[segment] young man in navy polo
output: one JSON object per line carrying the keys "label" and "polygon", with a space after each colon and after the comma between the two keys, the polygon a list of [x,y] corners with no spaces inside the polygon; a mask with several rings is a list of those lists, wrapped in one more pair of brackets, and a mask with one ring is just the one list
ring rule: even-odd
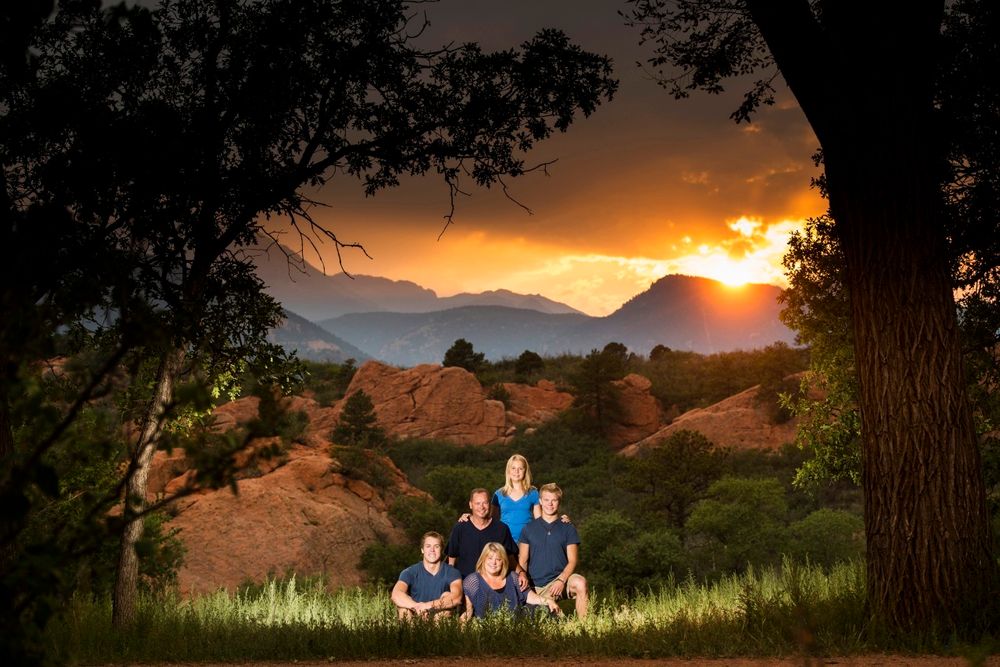
{"label": "young man in navy polo", "polygon": [[442,613],[449,614],[463,599],[462,581],[460,573],[454,568],[443,562],[443,537],[438,533],[433,531],[424,534],[421,541],[422,560],[402,571],[391,593],[391,598],[398,610],[399,618],[404,619],[419,616],[426,617]]}
{"label": "young man in navy polo", "polygon": [[588,604],[588,591],[586,579],[575,571],[578,560],[580,539],[574,524],[560,521],[559,508],[563,492],[557,485],[549,483],[539,488],[541,516],[525,525],[521,533],[519,543],[519,563],[528,573],[536,592],[541,596],[557,600],[564,596],[574,599],[577,617],[582,618],[586,617]]}

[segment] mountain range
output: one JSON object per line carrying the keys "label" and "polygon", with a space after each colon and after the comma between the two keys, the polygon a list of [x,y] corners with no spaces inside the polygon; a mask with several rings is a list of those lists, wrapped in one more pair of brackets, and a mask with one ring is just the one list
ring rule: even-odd
{"label": "mountain range", "polygon": [[769,285],[747,285],[735,289],[706,278],[672,275],[662,278],[607,317],[593,317],[578,313],[553,314],[528,309],[496,306],[467,306],[426,313],[402,313],[386,312],[352,313],[319,321],[320,326],[359,347],[373,357],[392,364],[410,366],[420,363],[438,363],[455,340],[463,337],[490,360],[517,356],[527,348],[542,355],[585,354],[612,341],[624,343],[631,351],[646,355],[656,345],[705,353],[762,347],[777,341],[794,343],[794,333],[782,324],[778,317],[780,288]]}
{"label": "mountain range", "polygon": [[260,254],[254,258],[258,275],[265,284],[268,293],[282,303],[285,308],[313,322],[332,318],[351,313],[393,312],[402,313],[425,313],[466,306],[499,306],[524,309],[553,314],[583,314],[566,304],[554,301],[540,295],[523,295],[504,289],[488,291],[476,294],[462,293],[447,297],[439,297],[434,291],[411,282],[358,274],[352,276],[340,271],[326,276],[323,271],[308,264],[304,266],[289,263],[281,249],[272,248],[270,252]]}

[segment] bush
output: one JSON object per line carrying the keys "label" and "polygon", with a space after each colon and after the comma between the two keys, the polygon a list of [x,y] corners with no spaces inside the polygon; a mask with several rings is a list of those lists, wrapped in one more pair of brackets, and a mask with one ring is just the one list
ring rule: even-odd
{"label": "bush", "polygon": [[751,565],[757,566],[777,564],[787,545],[786,526],[788,510],[783,487],[776,479],[725,478],[712,484],[709,488],[706,499],[696,505],[685,527],[692,552],[705,574],[716,574],[733,571],[744,571]]}
{"label": "bush", "polygon": [[370,582],[390,587],[395,584],[401,571],[421,559],[418,545],[397,545],[376,543],[370,545],[362,552],[359,562],[359,568],[365,571]]}
{"label": "bush", "polygon": [[801,560],[807,559],[814,564],[830,567],[837,563],[860,558],[864,553],[864,526],[862,518],[849,512],[824,508],[813,512],[801,520],[793,523],[789,527],[789,550],[791,555]]}
{"label": "bush", "polygon": [[592,588],[632,592],[650,588],[669,581],[676,573],[686,570],[688,560],[679,537],[674,531],[663,528],[651,531],[642,531],[630,520],[616,510],[593,513],[580,527],[581,541],[580,550],[581,558],[580,573],[587,577]]}
{"label": "bush", "polygon": [[428,531],[435,531],[447,537],[456,519],[456,515],[450,510],[429,499],[409,496],[401,496],[394,501],[389,511],[389,516],[403,527],[409,540],[415,544],[419,543],[421,537]]}
{"label": "bush", "polygon": [[502,474],[498,477],[494,472],[482,468],[464,465],[438,467],[425,475],[420,486],[429,493],[443,506],[453,513],[453,520],[461,514],[469,511],[469,500],[470,492],[475,488],[485,488],[491,492],[502,484]]}

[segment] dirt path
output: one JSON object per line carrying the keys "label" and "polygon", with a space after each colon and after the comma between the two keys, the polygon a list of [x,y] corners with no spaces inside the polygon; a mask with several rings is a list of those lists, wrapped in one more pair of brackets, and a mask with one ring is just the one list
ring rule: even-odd
{"label": "dirt path", "polygon": [[969,665],[983,665],[987,667],[1000,667],[1000,656],[991,656],[984,662],[971,662],[964,658],[933,656],[870,655],[816,658],[780,658],[656,659],[591,659],[573,658],[569,659],[531,658],[518,659],[506,658],[418,658],[389,661],[303,662],[261,662],[208,664],[204,663],[174,663],[170,667],[261,667],[365,667],[388,667],[395,664],[416,667],[505,667],[543,665],[547,667],[787,667],[965,667]]}

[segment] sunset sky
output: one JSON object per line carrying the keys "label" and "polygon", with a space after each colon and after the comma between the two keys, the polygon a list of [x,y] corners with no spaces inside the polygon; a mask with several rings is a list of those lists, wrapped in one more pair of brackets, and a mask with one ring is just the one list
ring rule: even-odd
{"label": "sunset sky", "polygon": [[[732,282],[750,281],[782,284],[780,261],[789,232],[826,207],[809,183],[818,172],[809,159],[819,145],[789,92],[779,94],[778,104],[761,112],[750,125],[737,125],[729,119],[745,88],[734,82],[723,96],[696,95],[677,102],[634,63],[650,55],[638,42],[638,30],[626,27],[615,11],[625,6],[617,0],[446,0],[424,6],[432,25],[421,39],[428,45],[473,41],[494,49],[518,45],[544,27],[560,28],[584,48],[612,56],[621,87],[615,99],[588,119],[579,119],[566,134],[541,143],[531,157],[533,161],[559,159],[547,175],[536,173],[511,181],[514,196],[534,212],[530,215],[497,192],[474,190],[472,197],[459,199],[454,225],[438,240],[448,206],[448,188],[437,178],[414,179],[367,200],[353,182],[335,179],[319,196],[330,208],[313,212],[345,241],[361,241],[373,259],[351,252],[344,257],[349,272],[410,280],[444,295],[503,288],[547,296],[594,315],[606,315],[661,276],[672,273],[705,276]],[[327,246],[327,272],[338,270],[332,247]]]}

